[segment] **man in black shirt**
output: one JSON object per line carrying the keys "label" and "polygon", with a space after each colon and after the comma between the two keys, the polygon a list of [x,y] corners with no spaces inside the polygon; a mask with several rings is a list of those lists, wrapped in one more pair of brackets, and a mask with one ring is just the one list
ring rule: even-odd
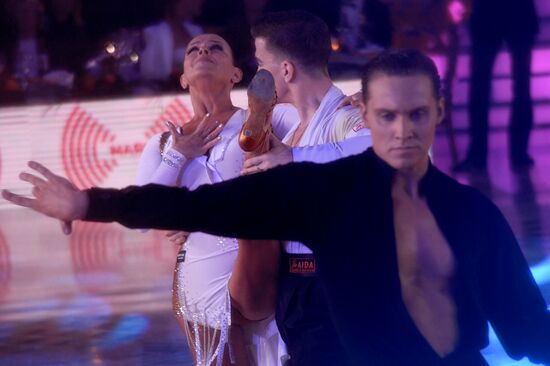
{"label": "man in black shirt", "polygon": [[[66,221],[78,219],[105,222],[117,221],[126,226],[210,232],[219,235],[256,239],[276,238],[301,241],[315,252],[319,274],[338,335],[350,359],[355,365],[488,365],[479,352],[488,344],[488,320],[492,324],[507,352],[514,358],[528,357],[534,362],[550,363],[550,314],[509,226],[496,206],[474,189],[460,184],[441,172],[430,163],[428,153],[444,111],[436,68],[430,59],[415,50],[393,50],[384,52],[368,64],[362,81],[365,106],[362,115],[372,132],[373,147],[364,153],[323,165],[309,163],[293,164],[211,186],[203,186],[195,191],[154,185],[117,190],[94,188],[80,192],[69,182],[36,163],[29,164],[46,178],[23,173],[21,178],[33,184],[33,200],[4,191],[2,196],[13,202]],[[224,216],[220,221],[211,212]]]}

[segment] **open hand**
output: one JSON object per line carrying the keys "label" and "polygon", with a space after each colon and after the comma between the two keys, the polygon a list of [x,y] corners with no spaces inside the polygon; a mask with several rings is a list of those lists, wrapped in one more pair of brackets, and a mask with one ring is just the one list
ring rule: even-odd
{"label": "open hand", "polygon": [[176,150],[185,156],[187,160],[203,155],[219,142],[221,138],[219,135],[223,128],[223,124],[217,121],[213,123],[208,120],[210,114],[207,114],[197,126],[195,130],[189,133],[183,133],[179,131],[174,124],[168,121],[166,123],[170,131],[172,139],[172,143],[171,148]]}
{"label": "open hand", "polygon": [[30,198],[15,194],[7,190],[2,190],[2,196],[7,200],[17,205],[26,207],[48,216],[62,220],[62,229],[67,235],[71,229],[70,222],[76,219],[80,219],[84,217],[88,206],[88,199],[86,193],[79,190],[68,180],[60,176],[54,174],[44,166],[34,161],[29,161],[28,166],[42,175],[40,176],[23,172],[19,175],[20,179],[29,183],[32,185],[32,195],[36,198]]}
{"label": "open hand", "polygon": [[290,163],[293,160],[291,148],[280,141],[280,140],[272,134],[270,136],[270,143],[271,149],[266,153],[246,160],[241,171],[241,175],[247,175],[270,169],[276,166]]}
{"label": "open hand", "polygon": [[360,91],[350,96],[346,96],[338,106],[338,109],[342,108],[346,106],[350,106],[358,108],[363,104],[362,97],[362,92]]}

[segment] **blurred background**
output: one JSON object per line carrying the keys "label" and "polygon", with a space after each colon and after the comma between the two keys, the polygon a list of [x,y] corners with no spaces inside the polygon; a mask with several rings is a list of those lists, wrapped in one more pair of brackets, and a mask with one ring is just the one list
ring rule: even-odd
{"label": "blurred background", "polygon": [[[332,33],[332,49],[329,70],[337,85],[349,95],[360,90],[359,76],[363,65],[380,50],[390,47],[415,47],[428,53],[436,63],[443,78],[448,112],[433,147],[433,160],[442,169],[464,183],[474,185],[494,200],[509,220],[547,301],[550,301],[550,55],[550,0],[361,0],[0,0],[0,187],[27,194],[29,189],[18,180],[17,173],[25,168],[26,160],[37,159],[59,174],[67,176],[83,189],[95,185],[121,187],[134,183],[140,153],[149,137],[164,130],[165,119],[185,123],[191,116],[190,98],[178,85],[186,44],[193,36],[210,31],[227,38],[246,77],[232,94],[236,106],[247,107],[245,88],[257,69],[249,26],[267,11],[303,8],[325,19]],[[173,248],[161,232],[138,233],[115,224],[78,223],[72,236],[62,235],[56,222],[0,202],[0,365],[192,365],[191,358],[171,310],[171,282],[177,248]],[[488,66],[490,93],[488,109],[490,151],[486,169],[453,171],[462,159],[468,159],[471,89],[474,54]],[[518,168],[509,164],[508,126],[517,97],[517,85],[526,85],[533,114],[533,128],[528,151],[535,163]],[[507,356],[492,333],[491,344],[483,353],[491,365],[531,365],[527,360],[515,362]],[[518,72],[511,61],[523,56],[528,73]]]}
{"label": "blurred background", "polygon": [[[115,0],[0,0],[0,105],[21,105],[132,96],[155,95],[179,92],[179,77],[186,44],[192,37],[205,32],[218,33],[228,40],[234,50],[237,63],[246,73],[241,85],[246,86],[256,70],[253,45],[248,28],[266,11],[300,8],[315,13],[326,21],[333,35],[333,55],[329,69],[334,79],[352,79],[358,76],[362,65],[378,50],[389,47],[412,47],[421,49],[434,56],[447,83],[446,88],[455,108],[464,109],[467,102],[467,85],[470,73],[471,29],[478,30],[481,23],[494,28],[507,21],[509,30],[520,34],[533,25],[521,17],[522,8],[528,8],[531,1],[507,0],[296,0]],[[550,43],[550,5],[545,0],[536,0],[535,20],[540,26],[533,45],[532,74],[534,104],[547,111],[548,90],[542,85],[547,83],[550,71],[548,64]],[[511,73],[506,47],[502,47],[495,66],[495,80],[504,86]],[[493,95],[496,103],[506,100],[505,86]],[[466,118],[458,113],[457,123],[465,122]]]}
{"label": "blurred background", "polygon": [[[10,105],[41,101],[54,101],[136,95],[148,95],[180,90],[178,81],[186,43],[194,36],[206,32],[218,33],[229,41],[246,76],[242,83],[246,85],[255,71],[254,52],[248,26],[266,11],[300,8],[315,13],[326,21],[332,31],[334,56],[330,66],[334,77],[353,77],[369,56],[381,48],[394,47],[414,47],[455,61],[462,56],[467,56],[471,42],[468,33],[468,23],[476,6],[475,0],[252,0],[20,0],[0,0],[0,100],[3,105]],[[550,42],[549,7],[546,1],[538,0],[537,5],[541,28],[534,49],[545,49]],[[511,0],[500,2],[492,0],[478,3],[494,3],[498,14]],[[468,76],[460,70],[456,75],[463,78]]]}

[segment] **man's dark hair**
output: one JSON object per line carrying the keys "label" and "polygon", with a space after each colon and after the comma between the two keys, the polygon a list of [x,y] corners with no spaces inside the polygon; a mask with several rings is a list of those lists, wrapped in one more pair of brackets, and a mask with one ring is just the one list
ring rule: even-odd
{"label": "man's dark hair", "polygon": [[251,29],[251,33],[254,38],[264,38],[268,49],[273,52],[287,56],[306,70],[311,69],[320,70],[326,72],[328,61],[331,51],[331,46],[330,33],[327,24],[320,18],[308,12],[299,10],[275,12],[265,14]]}
{"label": "man's dark hair", "polygon": [[396,76],[408,76],[425,75],[431,80],[435,99],[441,98],[441,81],[435,63],[427,56],[421,52],[415,49],[388,49],[378,54],[366,64],[361,79],[363,99],[366,104],[368,97],[368,86],[371,81],[379,75]]}

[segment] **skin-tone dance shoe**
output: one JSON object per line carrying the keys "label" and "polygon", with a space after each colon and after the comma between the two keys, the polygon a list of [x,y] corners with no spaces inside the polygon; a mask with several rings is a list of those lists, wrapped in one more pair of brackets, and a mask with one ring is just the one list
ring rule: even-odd
{"label": "skin-tone dance shoe", "polygon": [[271,130],[271,114],[276,101],[276,96],[275,85],[273,77],[267,70],[261,69],[256,74],[249,85],[247,92],[248,97],[249,115],[242,128],[239,137],[239,144],[242,149],[247,152],[253,152],[261,148],[263,144],[269,141],[268,137]]}

